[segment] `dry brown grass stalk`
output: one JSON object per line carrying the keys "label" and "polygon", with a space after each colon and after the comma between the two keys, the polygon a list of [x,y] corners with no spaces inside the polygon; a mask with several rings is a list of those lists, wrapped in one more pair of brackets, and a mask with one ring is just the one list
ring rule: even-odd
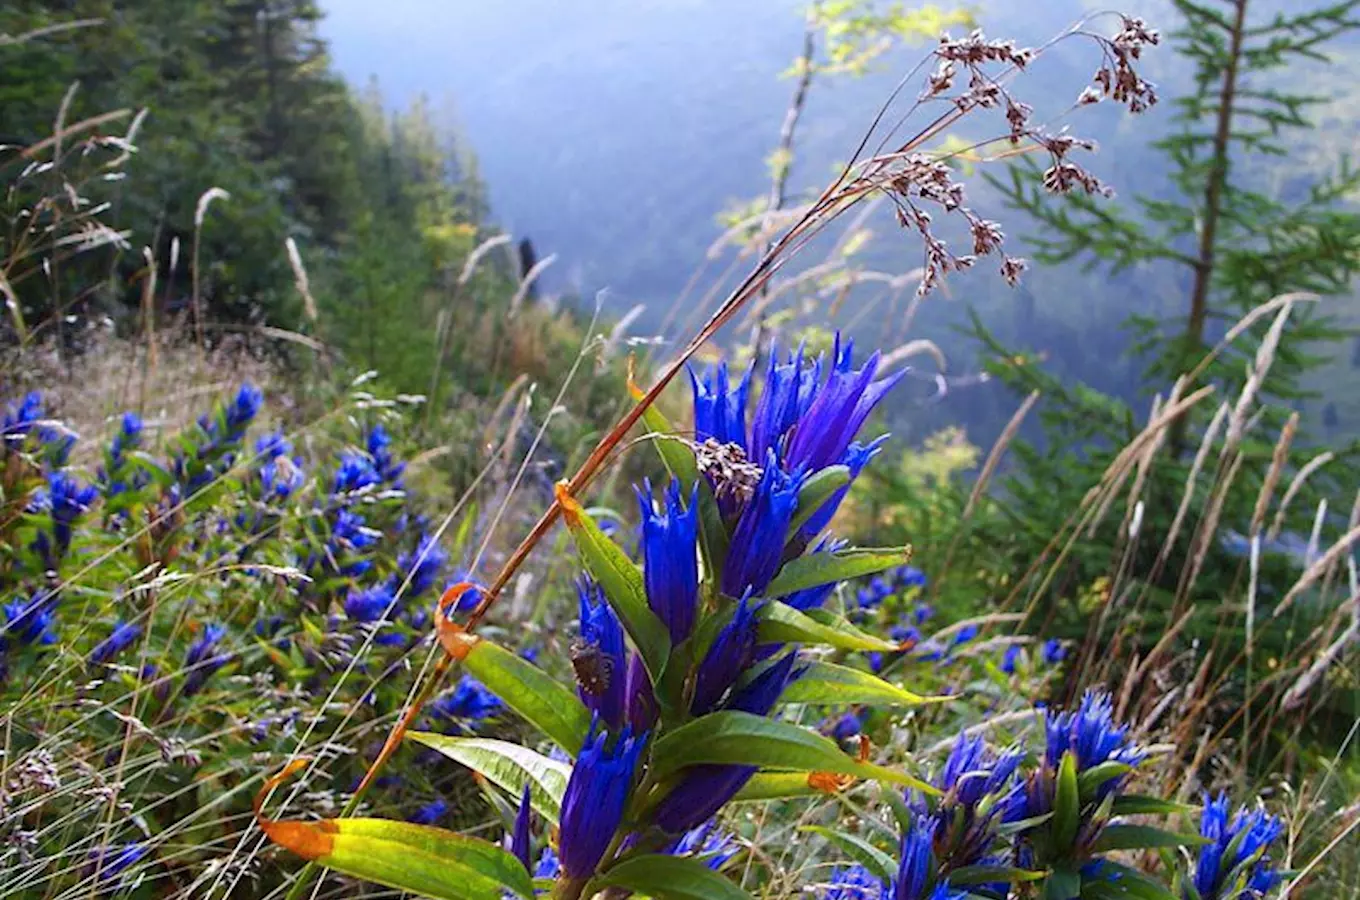
{"label": "dry brown grass stalk", "polygon": [[524,275],[510,301],[508,315],[513,318],[519,311],[527,295],[543,272],[556,261],[558,255],[552,254],[536,262]]}
{"label": "dry brown grass stalk", "polygon": [[1307,695],[1317,684],[1350,644],[1360,637],[1360,593],[1352,595],[1344,605],[1350,605],[1350,621],[1347,627],[1323,650],[1309,667],[1283,695],[1281,703],[1285,709],[1293,709],[1299,706]]}
{"label": "dry brown grass stalk", "polygon": [[1300,420],[1300,412],[1294,411],[1283,428],[1274,448],[1271,466],[1268,471],[1255,505],[1248,533],[1251,538],[1258,535],[1271,499],[1278,482]]}
{"label": "dry brown grass stalk", "polygon": [[1282,615],[1295,601],[1301,594],[1313,586],[1325,573],[1329,567],[1346,554],[1354,543],[1360,540],[1360,526],[1351,529],[1343,536],[1307,569],[1278,605],[1273,614],[1273,618]]}
{"label": "dry brown grass stalk", "polygon": [[1012,416],[990,451],[963,511],[962,518],[965,522],[969,518],[994,474],[1007,447],[1017,433],[1025,418],[1040,398],[1041,393],[1036,390],[1029,394]]}
{"label": "dry brown grass stalk", "polygon": [[1267,541],[1273,541],[1278,537],[1284,526],[1285,517],[1290,504],[1308,478],[1321,467],[1336,457],[1332,451],[1325,451],[1315,456],[1301,468],[1291,481],[1282,499],[1267,535]]}
{"label": "dry brown grass stalk", "polygon": [[1182,571],[1181,579],[1177,589],[1176,606],[1179,610],[1193,588],[1218,532],[1218,524],[1228,493],[1240,470],[1246,455],[1235,452],[1226,468],[1226,475],[1215,487],[1200,527],[1192,544],[1195,549],[1190,565]]}

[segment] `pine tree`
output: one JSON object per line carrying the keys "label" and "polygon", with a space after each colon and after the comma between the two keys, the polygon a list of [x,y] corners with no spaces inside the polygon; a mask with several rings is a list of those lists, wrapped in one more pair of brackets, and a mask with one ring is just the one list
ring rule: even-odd
{"label": "pine tree", "polygon": [[[1266,0],[1172,0],[1181,21],[1170,37],[1176,54],[1193,69],[1192,89],[1175,100],[1175,129],[1153,145],[1170,166],[1169,184],[1149,186],[1121,206],[1095,194],[1075,192],[1055,197],[1042,189],[1037,167],[1020,164],[993,182],[1011,206],[1036,220],[1030,241],[1039,263],[1080,263],[1147,283],[1183,285],[1184,295],[1148,298],[1126,321],[1147,385],[1159,386],[1163,403],[1177,378],[1175,396],[1183,398],[1210,384],[1215,396],[1174,420],[1124,514],[1077,538],[1043,611],[1062,616],[1078,610],[1060,602],[1109,569],[1113,549],[1126,548],[1132,506],[1143,500],[1142,533],[1126,570],[1143,573],[1144,590],[1163,597],[1162,612],[1227,593],[1243,572],[1241,558],[1223,550],[1221,536],[1234,529],[1258,538],[1266,530],[1254,508],[1284,422],[1313,398],[1319,366],[1347,349],[1348,336],[1326,303],[1294,302],[1254,404],[1231,418],[1255,425],[1209,462],[1170,558],[1160,555],[1207,424],[1220,403],[1235,405],[1279,310],[1258,315],[1242,335],[1215,355],[1210,353],[1230,327],[1273,298],[1291,292],[1310,292],[1326,298],[1345,294],[1360,263],[1360,216],[1344,203],[1360,186],[1360,172],[1343,159],[1331,173],[1310,172],[1306,188],[1271,189],[1269,174],[1288,165],[1292,146],[1313,134],[1309,112],[1324,98],[1289,91],[1303,66],[1327,62],[1326,45],[1360,25],[1360,1],[1344,0],[1301,12],[1292,3],[1269,9]],[[1031,357],[999,344],[976,318],[973,330],[990,352],[989,369],[1017,391],[1042,391],[1042,440],[1012,444],[1020,463],[1005,485],[1007,530],[1018,559],[1039,557],[1056,532],[1071,525],[1071,513],[1150,417],[1119,399],[1048,375]],[[1354,497],[1354,443],[1309,479],[1292,505],[1287,527],[1306,532],[1320,496]],[[1316,452],[1302,427],[1293,438],[1288,467],[1296,471]],[[1167,620],[1155,615],[1143,623],[1154,641]],[[1324,537],[1344,525],[1344,507],[1325,523]],[[1219,504],[1217,532],[1196,531]],[[1286,589],[1297,573],[1284,566],[1275,574]],[[1203,567],[1184,563],[1199,553],[1208,555]],[[1086,629],[1081,616],[1071,616],[1072,629]]]}

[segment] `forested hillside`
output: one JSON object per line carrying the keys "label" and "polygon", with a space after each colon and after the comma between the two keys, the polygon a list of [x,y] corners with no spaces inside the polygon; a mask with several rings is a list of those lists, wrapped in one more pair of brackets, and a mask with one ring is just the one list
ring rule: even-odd
{"label": "forested hillside", "polygon": [[[210,331],[260,323],[314,334],[361,365],[382,365],[387,375],[413,388],[427,376],[434,353],[432,292],[439,272],[476,246],[485,206],[476,176],[463,168],[457,144],[420,103],[396,113],[381,108],[373,91],[359,93],[336,74],[317,31],[320,9],[308,0],[235,0],[220,3],[165,0],[129,3],[84,0],[61,4],[19,2],[0,11],[0,32],[9,36],[0,88],[0,134],[11,149],[0,160],[15,187],[5,199],[11,241],[25,241],[23,211],[40,197],[59,197],[67,182],[80,191],[79,213],[50,202],[51,240],[68,240],[71,250],[55,271],[42,271],[36,255],[18,255],[6,273],[29,326],[59,329],[65,320],[132,322],[143,314],[143,290],[153,277],[155,317],[193,317],[193,255],[198,257],[201,321]],[[59,134],[67,152],[51,166],[22,173],[36,153],[17,151]],[[298,290],[284,243],[292,238],[311,277],[312,310]],[[507,272],[506,256],[495,255],[486,270]],[[127,144],[87,145],[101,136],[126,138]],[[92,240],[95,221],[111,230]]]}

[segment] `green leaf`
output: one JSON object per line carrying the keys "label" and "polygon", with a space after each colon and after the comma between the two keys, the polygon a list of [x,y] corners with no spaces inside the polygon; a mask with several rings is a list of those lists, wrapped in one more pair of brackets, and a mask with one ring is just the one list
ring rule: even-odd
{"label": "green leaf", "polygon": [[843,851],[852,859],[866,868],[877,877],[891,884],[897,871],[897,864],[891,855],[875,847],[863,838],[834,829],[822,826],[802,826],[797,830],[818,834]]}
{"label": "green leaf", "polygon": [[1123,816],[1144,814],[1153,815],[1169,815],[1198,813],[1201,807],[1188,804],[1184,804],[1144,795],[1123,794],[1114,799],[1111,812],[1113,816]]}
{"label": "green leaf", "polygon": [[494,843],[434,827],[376,818],[346,818],[312,822],[300,821],[260,822],[271,840],[323,866],[354,877],[439,900],[500,900],[506,888],[527,899],[533,896],[531,877],[518,859]]}
{"label": "green leaf", "polygon": [[1083,802],[1087,802],[1093,798],[1099,788],[1108,782],[1131,772],[1133,767],[1125,763],[1114,761],[1108,761],[1092,767],[1079,775],[1078,780],[1079,796]]}
{"label": "green leaf", "polygon": [[617,887],[660,900],[751,900],[751,896],[728,878],[712,870],[704,863],[692,858],[666,855],[642,855],[623,860],[594,881],[593,887],[586,892],[586,896],[599,888]]}
{"label": "green leaf", "polygon": [[508,706],[539,729],[568,753],[576,753],[583,744],[590,725],[590,714],[577,696],[561,683],[519,656],[487,640],[478,640],[463,660],[465,667]]}
{"label": "green leaf", "polygon": [[408,737],[479,773],[517,799],[521,796],[525,783],[529,784],[532,808],[554,825],[558,824],[562,798],[571,770],[570,765],[549,758],[521,745],[489,738],[457,737],[425,732],[408,732]]}
{"label": "green leaf", "polygon": [[732,802],[759,802],[778,799],[817,796],[824,796],[824,793],[808,784],[807,774],[802,772],[757,772],[734,797]]}
{"label": "green leaf", "polygon": [[1006,837],[1026,831],[1039,826],[1052,819],[1054,815],[1052,811],[1038,816],[1001,824],[997,828],[997,833],[1001,836]]}
{"label": "green leaf", "polygon": [[947,701],[948,697],[927,697],[915,694],[861,670],[823,662],[810,663],[802,675],[788,685],[780,698],[780,703],[896,705],[915,705],[925,703]]}
{"label": "green leaf", "polygon": [[1055,869],[1048,876],[1043,886],[1040,900],[1075,900],[1080,896],[1082,883],[1079,872],[1063,869]]}
{"label": "green leaf", "polygon": [[[1182,900],[1181,895],[1171,891],[1166,887],[1142,872],[1109,859],[1103,859],[1100,876],[1084,882],[1081,897],[1108,898],[1117,897],[1123,900]],[[1102,891],[1101,886],[1113,889],[1113,894]]]}
{"label": "green leaf", "polygon": [[769,597],[787,596],[801,590],[872,574],[907,563],[911,555],[907,548],[853,548],[831,552],[813,552],[789,561],[766,589],[765,595]]}
{"label": "green leaf", "polygon": [[670,641],[665,626],[648,605],[642,573],[619,546],[600,530],[593,518],[572,498],[563,491],[559,491],[559,500],[564,510],[564,517],[586,568],[603,589],[609,601],[638,648],[654,683],[659,682],[670,650]]}
{"label": "green leaf", "polygon": [[786,643],[790,642],[826,645],[840,649],[892,652],[899,648],[896,643],[867,635],[853,628],[847,623],[834,625],[821,622],[779,601],[767,601],[761,608],[759,613],[760,623],[758,633],[760,643]]}
{"label": "green leaf", "polygon": [[1112,824],[1104,828],[1094,843],[1093,852],[1105,852],[1119,850],[1152,849],[1166,847],[1199,846],[1209,843],[1207,839],[1195,834],[1176,833],[1150,826],[1131,824]]}
{"label": "green leaf", "polygon": [[1061,852],[1070,847],[1075,838],[1080,822],[1079,796],[1077,772],[1077,759],[1075,753],[1069,750],[1065,752],[1059,766],[1055,793],[1053,827],[1055,849]]}
{"label": "green leaf", "polygon": [[879,791],[879,798],[889,807],[899,831],[905,835],[912,827],[917,814],[908,806],[901,792],[891,788],[880,786]]}
{"label": "green leaf", "polygon": [[932,795],[940,793],[936,788],[902,772],[856,759],[846,754],[831,740],[800,726],[738,711],[720,711],[695,720],[658,739],[652,750],[652,777],[662,778],[687,766],[702,764],[736,764],[809,772],[822,772],[885,781],[916,788]]}
{"label": "green leaf", "polygon": [[1029,870],[1014,867],[975,865],[958,868],[950,872],[948,878],[950,885],[966,886],[1001,882],[1012,883],[1032,882],[1045,878],[1046,872]]}
{"label": "green leaf", "polygon": [[850,471],[847,465],[834,465],[820,470],[806,480],[798,495],[796,508],[787,533],[791,539],[800,530],[832,495],[850,482]]}

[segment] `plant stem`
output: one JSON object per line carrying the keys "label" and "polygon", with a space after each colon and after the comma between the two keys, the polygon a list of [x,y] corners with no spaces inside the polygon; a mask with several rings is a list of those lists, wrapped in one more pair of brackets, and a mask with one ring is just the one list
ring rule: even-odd
{"label": "plant stem", "polygon": [[[1208,312],[1208,299],[1216,264],[1216,246],[1217,228],[1223,212],[1223,197],[1227,178],[1232,119],[1246,27],[1245,22],[1248,0],[1234,0],[1235,12],[1220,93],[1208,175],[1205,186],[1199,244],[1193,268],[1194,273],[1188,317],[1180,348],[1182,372],[1191,370],[1188,363],[1201,346]],[[1172,423],[1169,438],[1172,458],[1180,457],[1186,447],[1186,417],[1180,416]]]}

